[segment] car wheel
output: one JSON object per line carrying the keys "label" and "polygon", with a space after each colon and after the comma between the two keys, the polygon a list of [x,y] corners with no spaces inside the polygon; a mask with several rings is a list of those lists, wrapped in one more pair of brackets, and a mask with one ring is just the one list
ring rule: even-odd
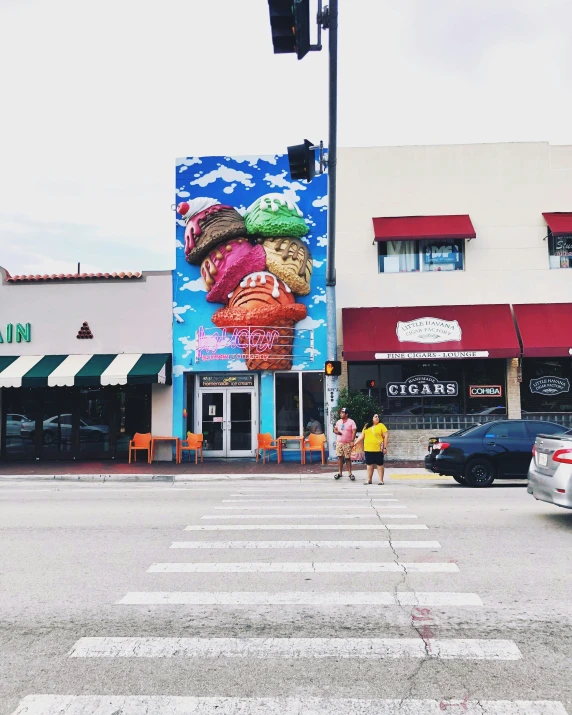
{"label": "car wheel", "polygon": [[465,477],[452,475],[453,479],[457,482],[462,485],[467,485],[467,481],[466,481]]}
{"label": "car wheel", "polygon": [[487,458],[477,458],[469,461],[465,468],[464,477],[468,485],[475,488],[487,487],[492,484],[496,475],[492,464]]}

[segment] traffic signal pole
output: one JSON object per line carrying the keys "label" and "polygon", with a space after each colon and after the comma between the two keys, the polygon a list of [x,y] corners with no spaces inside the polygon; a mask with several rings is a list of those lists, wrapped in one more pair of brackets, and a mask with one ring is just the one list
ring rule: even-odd
{"label": "traffic signal pole", "polygon": [[[327,159],[328,177],[328,218],[327,241],[326,300],[327,334],[327,360],[337,360],[336,278],[335,259],[337,167],[337,70],[338,48],[338,0],[329,0],[327,20],[329,60],[329,133]],[[330,459],[335,458],[335,437],[331,423],[332,413],[337,408],[339,392],[338,376],[326,376],[327,413],[325,417],[324,430],[328,438],[328,448]]]}

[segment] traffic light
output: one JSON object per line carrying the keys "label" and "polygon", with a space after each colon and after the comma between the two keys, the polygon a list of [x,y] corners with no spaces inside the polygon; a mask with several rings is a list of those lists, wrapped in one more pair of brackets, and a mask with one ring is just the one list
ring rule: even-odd
{"label": "traffic light", "polygon": [[274,53],[296,53],[299,60],[305,56],[310,49],[310,15],[309,0],[268,0],[272,38]]}
{"label": "traffic light", "polygon": [[312,149],[313,145],[309,140],[304,140],[304,144],[291,146],[287,147],[290,173],[292,180],[305,179],[308,183],[315,177],[315,149]]}
{"label": "traffic light", "polygon": [[341,361],[326,361],[324,371],[327,376],[337,376],[341,375]]}
{"label": "traffic light", "polygon": [[366,387],[367,389],[371,389],[375,388],[376,385],[375,380],[370,380],[366,381]]}

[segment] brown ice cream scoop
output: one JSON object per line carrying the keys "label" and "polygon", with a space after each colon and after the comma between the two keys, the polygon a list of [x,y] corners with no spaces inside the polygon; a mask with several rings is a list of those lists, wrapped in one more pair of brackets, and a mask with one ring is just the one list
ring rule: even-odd
{"label": "brown ice cream scoop", "polygon": [[268,270],[280,278],[296,295],[307,295],[310,291],[310,284],[313,266],[311,254],[303,241],[297,238],[290,237],[266,238],[263,243],[266,256],[266,262]]}

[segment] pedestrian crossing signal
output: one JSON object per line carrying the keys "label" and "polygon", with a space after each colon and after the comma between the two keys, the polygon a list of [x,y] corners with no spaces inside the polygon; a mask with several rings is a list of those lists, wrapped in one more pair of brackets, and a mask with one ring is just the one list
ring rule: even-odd
{"label": "pedestrian crossing signal", "polygon": [[341,375],[341,361],[326,361],[324,371],[327,376],[337,376]]}
{"label": "pedestrian crossing signal", "polygon": [[366,381],[366,387],[367,389],[371,389],[375,388],[376,385],[375,380],[370,380]]}

